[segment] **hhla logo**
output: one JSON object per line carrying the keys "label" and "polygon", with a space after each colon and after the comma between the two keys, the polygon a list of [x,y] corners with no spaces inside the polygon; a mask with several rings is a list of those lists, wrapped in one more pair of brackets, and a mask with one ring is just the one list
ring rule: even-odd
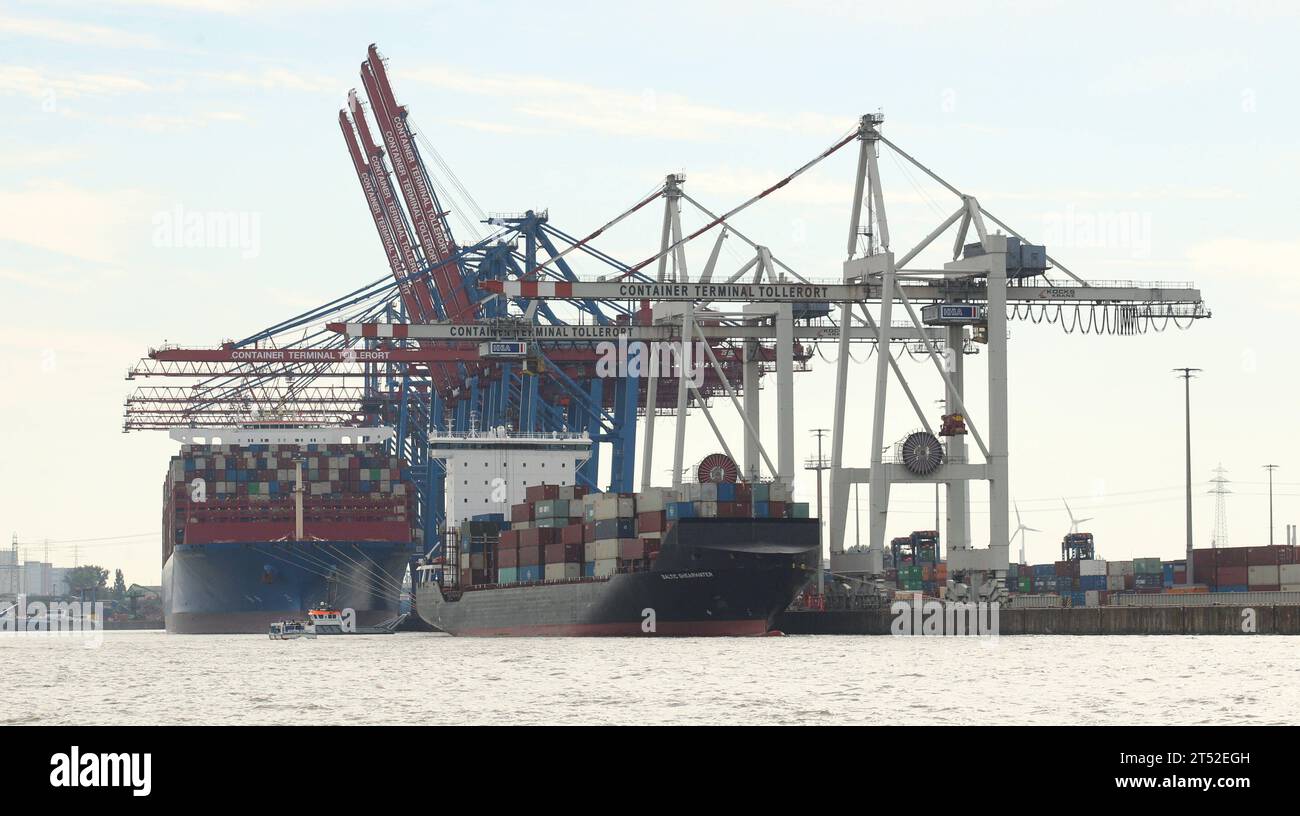
{"label": "hhla logo", "polygon": [[52,787],[120,787],[132,789],[132,796],[148,796],[151,791],[151,753],[81,753],[78,746],[72,746],[69,753],[55,753],[51,758],[50,783]]}
{"label": "hhla logo", "polygon": [[655,342],[629,341],[624,337],[620,337],[617,343],[605,341],[596,344],[597,358],[595,372],[599,378],[637,378],[653,376],[665,379],[683,376],[698,389],[702,385],[706,351],[702,343]]}
{"label": "hhla logo", "polygon": [[971,636],[996,637],[999,631],[999,604],[982,602],[976,603],[945,603],[933,600],[922,603],[918,602],[896,601],[891,604],[891,612],[894,616],[891,626],[891,634],[898,636]]}

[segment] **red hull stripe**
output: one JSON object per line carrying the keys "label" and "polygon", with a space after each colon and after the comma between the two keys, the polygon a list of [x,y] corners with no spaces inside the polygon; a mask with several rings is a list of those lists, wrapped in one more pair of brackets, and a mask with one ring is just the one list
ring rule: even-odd
{"label": "red hull stripe", "polygon": [[741,621],[709,621],[659,622],[654,633],[642,632],[640,621],[596,624],[543,624],[469,629],[456,633],[463,636],[672,636],[680,637],[699,636],[757,636],[766,634],[768,628],[765,620],[745,620]]}

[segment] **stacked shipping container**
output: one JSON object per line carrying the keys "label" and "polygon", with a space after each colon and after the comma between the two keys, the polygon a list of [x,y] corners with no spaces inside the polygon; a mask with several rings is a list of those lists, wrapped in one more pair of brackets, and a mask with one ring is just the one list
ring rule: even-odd
{"label": "stacked shipping container", "polygon": [[294,532],[297,467],[301,462],[305,535],[327,540],[411,541],[418,532],[410,529],[414,514],[414,493],[405,483],[399,458],[388,455],[382,445],[332,444],[291,444],[205,445],[187,444],[171,460],[164,488],[164,562],[174,545],[276,540]]}
{"label": "stacked shipping container", "polygon": [[525,501],[511,507],[508,529],[501,529],[495,542],[486,539],[482,573],[461,567],[462,585],[523,583],[609,576],[618,572],[648,569],[657,557],[662,537],[672,522],[682,518],[709,517],[757,518],[781,517],[808,518],[807,504],[792,502],[789,484],[708,483],[685,485],[680,492],[661,488],[637,494],[591,493],[578,486],[540,485],[527,487]]}

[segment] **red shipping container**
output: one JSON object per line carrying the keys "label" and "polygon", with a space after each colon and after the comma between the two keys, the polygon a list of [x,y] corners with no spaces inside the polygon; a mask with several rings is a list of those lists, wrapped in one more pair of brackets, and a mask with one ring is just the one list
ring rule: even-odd
{"label": "red shipping container", "polygon": [[565,545],[562,543],[557,543],[548,545],[543,548],[543,555],[544,563],[549,564],[565,563]]}
{"label": "red shipping container", "polygon": [[784,518],[786,513],[787,506],[787,502],[781,501],[768,501],[768,517],[773,518]]}
{"label": "red shipping container", "polygon": [[519,544],[519,531],[510,530],[500,532],[499,543],[502,548],[517,548]]}
{"label": "red shipping container", "polygon": [[1272,591],[1276,592],[1281,590],[1281,584],[1277,585],[1253,585],[1249,586],[1249,590],[1253,592],[1256,591]]}
{"label": "red shipping container", "polygon": [[528,486],[525,491],[526,499],[529,503],[545,500],[554,500],[559,498],[559,485],[541,484],[543,485]]}
{"label": "red shipping container", "polygon": [[752,487],[750,483],[744,482],[737,482],[735,485],[735,500],[748,503],[752,501]]}
{"label": "red shipping container", "polygon": [[596,541],[596,524],[592,522],[583,524],[583,541]]}
{"label": "red shipping container", "polygon": [[1126,590],[1133,590],[1136,585],[1136,576],[1133,574],[1128,574],[1123,576]]}
{"label": "red shipping container", "polygon": [[1250,566],[1274,566],[1278,564],[1279,555],[1278,550],[1281,548],[1275,547],[1262,546],[1260,547],[1249,547],[1247,555],[1247,564]]}
{"label": "red shipping container", "polygon": [[497,566],[500,568],[513,568],[518,566],[518,554],[519,552],[517,547],[512,547],[508,548],[502,548],[497,551]]}
{"label": "red shipping container", "polygon": [[580,544],[584,543],[584,525],[580,524],[571,524],[561,528],[561,541],[565,544]]}
{"label": "red shipping container", "polygon": [[561,542],[557,542],[544,547],[545,564],[582,563],[584,556],[584,548],[582,543],[568,544]]}
{"label": "red shipping container", "polygon": [[522,567],[538,565],[542,563],[543,553],[542,548],[538,546],[523,545],[519,548],[517,566]]}
{"label": "red shipping container", "polygon": [[663,532],[666,528],[666,515],[665,511],[648,511],[637,514],[637,530],[640,532]]}
{"label": "red shipping container", "polygon": [[731,502],[718,502],[718,516],[730,518],[745,517],[749,517],[752,513],[750,505],[748,503],[733,501]]}
{"label": "red shipping container", "polygon": [[1221,567],[1224,566],[1232,567],[1248,565],[1248,557],[1247,555],[1249,548],[1239,547],[1232,548],[1221,548],[1216,550],[1216,564]]}
{"label": "red shipping container", "polygon": [[1288,546],[1278,547],[1279,553],[1279,564],[1292,564],[1297,562],[1297,548]]}
{"label": "red shipping container", "polygon": [[645,558],[646,546],[644,540],[640,539],[628,539],[620,541],[619,550],[619,556],[623,561],[639,560]]}
{"label": "red shipping container", "polygon": [[540,532],[542,528],[526,528],[518,531],[519,535],[519,542],[520,546],[530,546],[534,547],[542,544]]}
{"label": "red shipping container", "polygon": [[1216,570],[1216,585],[1221,586],[1244,586],[1249,584],[1249,570],[1248,566],[1229,566],[1219,565]]}
{"label": "red shipping container", "polygon": [[530,504],[520,504],[511,506],[511,522],[526,522],[534,520],[534,507]]}

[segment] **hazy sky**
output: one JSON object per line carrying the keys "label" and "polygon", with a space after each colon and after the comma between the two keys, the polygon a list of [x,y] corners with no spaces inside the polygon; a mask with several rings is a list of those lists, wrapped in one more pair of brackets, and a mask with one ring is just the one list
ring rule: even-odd
{"label": "hazy sky", "polygon": [[[1300,315],[1300,287],[1286,265],[1300,253],[1294,193],[1300,179],[1296,6],[1285,2],[1035,3],[662,2],[625,10],[608,3],[278,3],[249,0],[99,0],[95,2],[4,2],[0,11],[0,285],[6,316],[0,331],[0,529],[38,558],[48,537],[55,562],[70,564],[76,539],[82,556],[145,583],[157,582],[161,483],[173,446],[164,434],[121,434],[126,367],[162,341],[215,346],[385,275],[385,262],[335,120],[369,43],[378,42],[413,121],[489,212],[549,208],[553,224],[582,235],[641,198],[669,172],[685,172],[687,192],[724,211],[823,150],[867,111],[884,110],[887,135],[1090,279],[1196,280],[1216,315],[1188,331],[1124,338],[1065,336],[1058,328],[1011,324],[1011,487],[1030,526],[1029,559],[1053,560],[1068,524],[1060,496],[1090,521],[1102,557],[1175,556],[1182,550],[1182,388],[1169,369],[1186,364],[1206,369],[1193,386],[1197,540],[1206,544],[1214,517],[1207,481],[1221,460],[1234,482],[1228,517],[1231,544],[1267,543],[1266,462],[1278,463],[1277,533],[1297,515],[1300,475],[1290,412],[1297,396],[1289,321]],[[846,149],[736,222],[807,277],[838,276],[851,196],[853,152]],[[896,247],[913,244],[953,208],[945,193],[887,153],[881,159]],[[158,235],[159,218],[174,212],[235,213],[256,227],[242,247],[172,246]],[[798,376],[798,461],[815,452],[807,428],[830,427],[831,364]],[[659,213],[646,212],[599,245],[630,261],[654,251]],[[931,488],[895,489],[893,535],[933,523]],[[866,464],[871,409],[865,385],[851,392],[850,464]],[[928,364],[904,362],[925,405],[942,391]],[[715,447],[701,416],[691,423],[692,459]],[[895,401],[886,438],[896,440],[917,424]],[[971,402],[982,406],[983,359],[971,357]],[[985,489],[975,488],[975,539],[986,536]],[[733,240],[723,261],[737,267],[747,258]],[[654,467],[666,480],[671,451],[663,446]],[[811,501],[814,482],[803,478],[797,492]],[[709,245],[690,251],[697,270]],[[775,388],[763,396],[770,419]]]}

